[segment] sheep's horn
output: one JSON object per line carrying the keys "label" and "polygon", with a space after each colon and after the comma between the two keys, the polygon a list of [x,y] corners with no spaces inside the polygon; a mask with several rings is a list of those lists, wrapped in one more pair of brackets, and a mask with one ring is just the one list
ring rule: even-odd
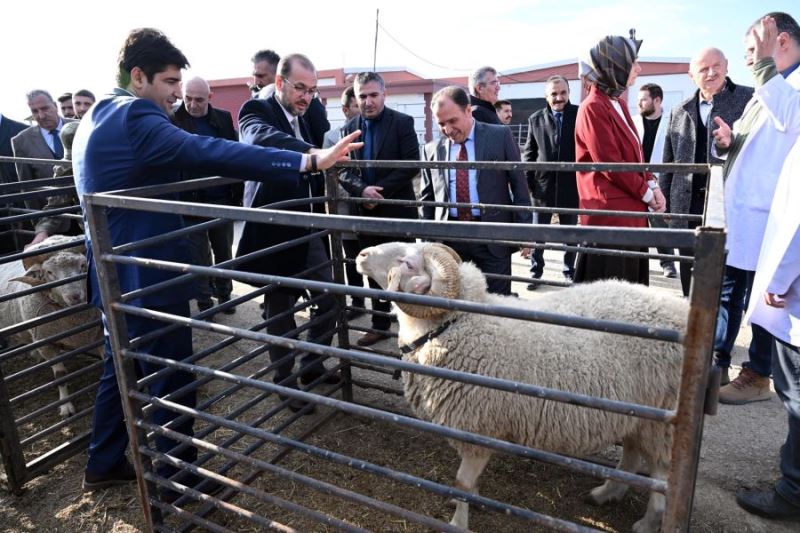
{"label": "sheep's horn", "polygon": [[[441,297],[450,299],[458,297],[460,292],[460,280],[459,265],[461,260],[455,251],[444,245],[435,243],[424,247],[423,253],[425,268],[431,278],[431,288],[427,295]],[[410,316],[423,319],[436,319],[447,313],[446,309],[396,302],[399,308]]]}

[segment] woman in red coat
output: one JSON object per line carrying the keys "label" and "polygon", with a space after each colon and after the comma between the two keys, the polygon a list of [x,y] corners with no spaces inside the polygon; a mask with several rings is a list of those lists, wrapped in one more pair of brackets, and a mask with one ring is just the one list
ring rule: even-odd
{"label": "woman in red coat", "polygon": [[[641,143],[625,102],[618,100],[623,92],[632,85],[641,69],[636,59],[641,42],[619,36],[606,36],[591,51],[585,81],[590,84],[589,94],[579,107],[575,130],[577,162],[608,163],[620,162],[641,163],[643,159]],[[577,182],[581,209],[647,212],[648,208],[656,212],[664,211],[665,201],[654,176],[643,172],[623,172],[591,171],[577,173]],[[581,253],[577,260],[575,282],[614,278],[645,284],[649,282],[649,267],[647,259]],[[648,227],[645,217],[624,217],[600,215],[580,215],[581,225],[633,227]]]}

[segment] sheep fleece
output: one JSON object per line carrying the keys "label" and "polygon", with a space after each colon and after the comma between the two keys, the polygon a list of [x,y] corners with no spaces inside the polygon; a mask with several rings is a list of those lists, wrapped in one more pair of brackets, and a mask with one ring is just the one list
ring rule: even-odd
{"label": "sheep fleece", "polygon": [[[457,319],[444,333],[405,357],[408,361],[616,400],[633,402],[660,408],[673,408],[676,402],[681,370],[682,346],[678,344],[492,316],[452,312],[444,319]],[[634,440],[662,461],[668,461],[671,426],[635,418],[426,376],[404,373],[406,399],[419,416],[433,422],[545,450],[574,455],[594,453],[620,440]],[[643,324],[680,330],[684,329],[688,312],[687,301],[676,297],[655,294],[643,286],[614,281],[604,281],[552,292],[533,302],[486,294],[476,282],[472,288],[464,282],[479,274],[471,264],[462,264],[462,299],[517,306],[521,305],[542,311]],[[461,452],[469,452],[471,445],[457,441],[450,443]]]}

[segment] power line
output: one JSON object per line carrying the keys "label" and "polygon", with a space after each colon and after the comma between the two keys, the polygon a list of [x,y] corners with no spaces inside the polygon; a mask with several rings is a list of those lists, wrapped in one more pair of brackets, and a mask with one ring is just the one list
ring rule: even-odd
{"label": "power line", "polygon": [[[401,42],[388,31],[382,24],[378,23],[378,27],[393,41],[404,50],[416,58],[423,62],[439,69],[462,72],[472,72],[475,68],[468,68],[470,69],[449,67],[432,62],[416,53]],[[509,80],[521,83],[525,83],[525,81],[515,78],[512,76],[498,71],[498,75],[508,80]]]}

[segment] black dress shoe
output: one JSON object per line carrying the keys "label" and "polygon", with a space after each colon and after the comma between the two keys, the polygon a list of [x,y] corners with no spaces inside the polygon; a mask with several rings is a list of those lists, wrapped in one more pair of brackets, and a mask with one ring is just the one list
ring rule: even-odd
{"label": "black dress shoe", "polygon": [[370,346],[390,337],[387,335],[375,332],[367,332],[361,337],[356,341],[357,345],[363,347]]}
{"label": "black dress shoe", "polygon": [[[217,298],[218,302],[220,305],[226,303],[230,301],[230,297],[228,296],[221,296]],[[231,306],[233,307],[228,308],[223,311],[224,314],[233,315],[236,311],[236,310],[235,306]]]}
{"label": "black dress shoe", "polygon": [[198,300],[197,303],[198,310],[202,312],[211,309],[214,305],[213,301],[211,300]]}
{"label": "black dress shoe", "polygon": [[303,400],[294,398],[290,398],[286,396],[279,395],[280,402],[284,402],[288,400],[287,406],[289,410],[295,413],[299,412],[308,406],[311,405],[311,406],[307,411],[302,414],[309,415],[315,412],[316,407],[313,403]]}
{"label": "black dress shoe", "polygon": [[530,291],[534,291],[539,289],[540,284],[536,283],[531,283],[527,285],[527,290]]}
{"label": "black dress shoe", "polygon": [[[307,372],[301,376],[300,375],[299,381],[304,385],[310,384],[322,376],[323,376],[323,373],[313,372]],[[321,384],[334,385],[338,385],[341,380],[337,374],[331,374],[326,377],[320,381]]]}
{"label": "black dress shoe", "polygon": [[136,475],[134,467],[129,463],[126,458],[120,464],[104,474],[94,474],[88,471],[85,472],[82,484],[83,491],[90,491],[97,490],[113,486],[131,483],[136,481]]}
{"label": "black dress shoe", "polygon": [[800,507],[791,504],[778,494],[774,488],[767,490],[743,490],[738,492],[736,496],[736,501],[738,505],[750,513],[770,519],[795,521],[800,522]]}

